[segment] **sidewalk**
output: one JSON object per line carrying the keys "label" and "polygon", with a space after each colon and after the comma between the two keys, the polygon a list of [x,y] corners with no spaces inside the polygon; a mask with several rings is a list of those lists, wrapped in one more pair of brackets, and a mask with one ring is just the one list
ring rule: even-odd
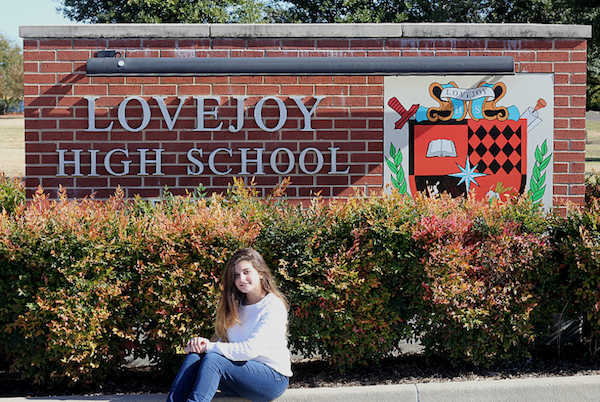
{"label": "sidewalk", "polygon": [[[549,377],[541,378],[504,380],[462,381],[439,383],[427,383],[354,387],[290,389],[276,402],[444,402],[600,402],[600,374],[591,376]],[[11,397],[0,398],[0,402],[165,402],[166,394],[144,394],[139,395],[66,396],[62,397],[37,397],[33,398]],[[245,399],[218,396],[215,400],[219,402],[241,402]]]}

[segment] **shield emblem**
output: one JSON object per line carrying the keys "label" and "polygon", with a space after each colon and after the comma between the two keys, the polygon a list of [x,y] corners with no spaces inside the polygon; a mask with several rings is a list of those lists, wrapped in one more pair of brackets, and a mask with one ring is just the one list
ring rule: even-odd
{"label": "shield emblem", "polygon": [[526,135],[527,121],[523,119],[518,121],[510,120],[503,121],[464,119],[459,121],[453,120],[433,123],[429,121],[420,122],[413,120],[409,121],[409,184],[413,193],[426,191],[430,194],[447,192],[454,197],[463,196],[469,192],[474,192],[476,198],[485,199],[498,194],[498,189],[523,193],[526,183]]}

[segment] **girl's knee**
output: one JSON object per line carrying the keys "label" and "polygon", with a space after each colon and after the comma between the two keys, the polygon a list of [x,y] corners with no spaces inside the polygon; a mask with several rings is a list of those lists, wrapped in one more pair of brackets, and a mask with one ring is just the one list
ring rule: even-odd
{"label": "girl's knee", "polygon": [[188,367],[193,366],[200,363],[198,361],[202,360],[202,356],[198,354],[194,353],[189,353],[191,354],[187,354],[182,364],[182,367]]}
{"label": "girl's knee", "polygon": [[202,358],[200,355],[196,354],[188,354],[185,358],[180,367],[180,371],[186,372],[194,368],[197,370],[199,365]]}
{"label": "girl's knee", "polygon": [[232,367],[236,363],[229,360],[225,357],[217,353],[208,353],[204,355],[204,356],[200,365],[200,372],[205,373],[210,372],[223,374],[226,371],[228,367]]}
{"label": "girl's knee", "polygon": [[215,365],[220,366],[226,358],[222,356],[217,353],[206,353],[203,358],[202,361],[202,366],[206,365],[215,366]]}

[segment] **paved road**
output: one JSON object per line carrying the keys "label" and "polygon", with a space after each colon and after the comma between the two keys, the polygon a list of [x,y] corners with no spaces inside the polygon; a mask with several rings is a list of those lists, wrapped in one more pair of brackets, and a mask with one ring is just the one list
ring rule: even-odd
{"label": "paved road", "polygon": [[587,112],[586,113],[586,120],[595,121],[600,121],[600,112],[594,111],[589,111]]}

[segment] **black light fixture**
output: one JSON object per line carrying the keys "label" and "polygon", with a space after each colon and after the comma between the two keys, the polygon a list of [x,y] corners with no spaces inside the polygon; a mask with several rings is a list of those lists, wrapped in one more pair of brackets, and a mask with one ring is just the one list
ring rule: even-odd
{"label": "black light fixture", "polygon": [[204,57],[192,58],[123,58],[115,51],[98,51],[98,57],[87,59],[86,72],[88,76],[224,76],[263,75],[373,75],[456,74],[514,74],[514,57],[502,56],[453,57],[239,57],[217,58]]}

